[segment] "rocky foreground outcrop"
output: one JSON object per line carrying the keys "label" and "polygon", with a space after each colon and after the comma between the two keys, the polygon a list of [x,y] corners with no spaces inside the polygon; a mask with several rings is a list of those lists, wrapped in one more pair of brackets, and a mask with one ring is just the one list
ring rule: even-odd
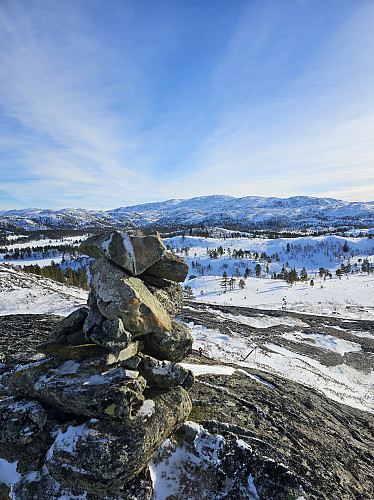
{"label": "rocky foreground outcrop", "polygon": [[[191,351],[192,338],[187,328],[173,319],[181,304],[181,287],[178,283],[185,279],[189,268],[184,260],[168,253],[159,235],[126,234],[116,231],[90,238],[81,244],[81,251],[94,258],[90,265],[90,293],[88,305],[77,310],[54,327],[47,340],[38,347],[40,360],[9,371],[2,376],[2,391],[9,396],[0,401],[0,457],[11,463],[17,462],[16,473],[38,476],[38,486],[21,476],[11,494],[14,499],[43,498],[56,482],[63,488],[71,488],[92,498],[128,498],[135,480],[138,492],[147,475],[147,464],[165,440],[185,421],[191,410],[191,402],[187,391],[194,383],[194,374],[177,364]],[[149,487],[143,485],[143,498],[150,497]]]}
{"label": "rocky foreground outcrop", "polygon": [[[128,500],[143,500],[152,498],[153,484],[157,500],[171,494],[170,499],[247,500],[258,498],[262,500],[293,500],[303,498],[307,500],[372,500],[374,493],[372,466],[374,459],[374,419],[372,414],[333,401],[317,391],[275,374],[237,366],[237,370],[230,375],[207,374],[198,376],[189,393],[192,403],[192,411],[187,421],[169,438],[164,442],[151,461],[152,482],[147,468],[126,484],[125,490]],[[0,373],[7,372],[16,364],[24,365],[41,357],[34,347],[47,339],[49,331],[61,321],[60,317],[45,315],[10,315],[0,317],[0,349],[3,355]],[[97,495],[87,493],[83,496],[74,483],[65,488],[52,477],[45,466],[36,473],[23,474],[16,478],[6,471],[8,482],[15,481],[10,493],[10,499],[59,500],[63,498],[71,500],[97,500]],[[30,419],[19,428],[20,441],[26,439],[29,431],[38,427],[43,412],[35,402],[29,409]],[[28,454],[25,465],[38,459],[37,440],[34,449],[21,444],[19,449]],[[186,358],[188,363],[218,363],[193,353]],[[313,320],[321,332],[324,324],[327,332],[332,333],[325,317],[314,316]],[[355,321],[354,330],[363,332],[374,326],[364,321]],[[21,455],[14,446],[14,455],[8,459],[21,470]],[[8,500],[9,487],[0,484],[0,499]],[[21,410],[29,402],[18,399],[17,406],[26,417],[28,408]],[[53,422],[51,418],[44,425],[44,436]],[[61,432],[56,447],[69,435]],[[191,312],[190,307],[177,314],[178,318]],[[107,495],[107,500],[116,500],[122,496]],[[77,421],[76,432],[84,430]],[[0,461],[0,477],[4,465]],[[204,317],[194,316],[195,322]],[[264,314],[259,310],[252,310],[257,314]],[[8,396],[6,391],[0,398]]]}

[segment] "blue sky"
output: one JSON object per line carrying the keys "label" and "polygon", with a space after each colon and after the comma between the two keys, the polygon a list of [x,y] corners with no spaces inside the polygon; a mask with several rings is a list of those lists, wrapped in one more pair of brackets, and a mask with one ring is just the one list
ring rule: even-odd
{"label": "blue sky", "polygon": [[0,209],[33,207],[48,208],[76,207],[108,209],[131,204],[214,194],[272,196],[287,197],[296,195],[327,196],[352,201],[374,201],[374,2],[361,0],[134,0],[16,0],[1,0],[0,8]]}

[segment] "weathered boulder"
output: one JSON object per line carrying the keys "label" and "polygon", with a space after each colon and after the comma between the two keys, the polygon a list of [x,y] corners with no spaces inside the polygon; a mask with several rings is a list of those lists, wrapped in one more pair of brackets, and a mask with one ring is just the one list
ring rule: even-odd
{"label": "weathered boulder", "polygon": [[97,306],[100,312],[108,319],[112,320],[118,317],[122,320],[124,327],[134,335],[142,335],[152,332],[162,332],[171,328],[171,321],[169,316],[158,300],[152,295],[144,284],[136,278],[130,277],[124,272],[117,268],[106,259],[102,258],[94,261],[90,266],[91,276],[90,284],[97,301]]}
{"label": "weathered boulder", "polygon": [[[38,433],[33,435],[27,443],[13,442],[0,443],[0,456],[9,463],[16,464],[16,471],[19,473],[25,473],[38,470],[43,466],[45,454],[52,444],[55,438],[55,434],[57,429],[56,423],[47,421],[42,430]],[[0,476],[1,474],[1,460],[0,462]]]}
{"label": "weathered boulder", "polygon": [[12,393],[17,396],[26,396],[33,397],[48,407],[56,408],[65,413],[98,418],[112,418],[124,421],[128,421],[134,418],[139,412],[144,400],[143,392],[147,383],[143,378],[138,376],[138,372],[120,367],[114,367],[106,371],[101,371],[95,363],[80,363],[70,360],[63,363],[57,359],[51,359],[40,363],[35,363],[5,376],[6,383]]}
{"label": "weathered boulder", "polygon": [[65,318],[51,331],[47,341],[50,342],[59,342],[65,340],[67,336],[78,331],[82,329],[85,321],[87,317],[89,311],[87,305],[76,310],[69,315]]}
{"label": "weathered boulder", "polygon": [[94,327],[89,335],[89,339],[95,343],[107,349],[112,352],[117,353],[127,348],[132,340],[132,334],[124,328],[122,320],[118,318],[114,318],[116,319],[104,321],[102,325]]}
{"label": "weathered boulder", "polygon": [[157,387],[162,389],[166,389],[180,385],[187,390],[191,388],[194,382],[194,374],[180,365],[169,361],[160,361],[154,358],[145,355],[139,368],[142,375],[151,386]]}
{"label": "weathered boulder", "polygon": [[47,410],[43,408],[41,404],[36,401],[25,399],[16,400],[14,397],[10,397],[0,401],[0,456],[9,463],[16,463],[16,468],[17,472],[22,473],[34,470],[41,466],[45,453],[51,445],[53,441],[52,435],[54,429],[54,425],[47,421]]}
{"label": "weathered boulder", "polygon": [[121,490],[123,484],[131,480],[143,469],[162,443],[166,439],[178,428],[188,415],[191,409],[191,403],[187,393],[182,387],[178,387],[145,402],[135,421],[130,425],[92,420],[78,426],[71,426],[64,432],[60,432],[46,456],[46,465],[52,476],[64,486],[69,486],[73,484],[85,491],[97,494],[110,494]]}
{"label": "weathered boulder", "polygon": [[193,339],[186,325],[177,321],[173,320],[171,331],[166,331],[161,333],[153,332],[146,337],[145,340],[144,353],[161,360],[167,360],[175,362],[178,362],[182,360],[191,352],[192,348]]}
{"label": "weathered boulder", "polygon": [[189,267],[185,259],[177,255],[173,254],[169,252],[166,252],[161,259],[147,269],[147,275],[151,275],[172,281],[183,282],[186,278],[188,273]]}
{"label": "weathered boulder", "polygon": [[82,242],[80,246],[80,251],[85,254],[98,259],[105,256],[126,271],[133,275],[139,275],[156,262],[164,255],[166,249],[159,235],[158,234],[148,235],[127,234],[119,231],[111,232],[93,236]]}

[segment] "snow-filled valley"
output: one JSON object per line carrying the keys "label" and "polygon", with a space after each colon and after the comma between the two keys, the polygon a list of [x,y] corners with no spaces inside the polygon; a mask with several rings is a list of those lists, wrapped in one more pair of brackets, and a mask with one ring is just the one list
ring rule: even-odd
{"label": "snow-filled valley", "polygon": [[[354,237],[328,236],[272,239],[262,238],[203,238],[186,236],[172,238],[164,242],[189,261],[190,269],[187,284],[191,289],[196,299],[203,302],[230,305],[250,306],[268,309],[283,309],[323,315],[328,314],[357,319],[374,319],[374,240],[366,237]],[[282,268],[288,273],[294,268],[300,279],[303,267],[307,277],[289,284],[283,279],[276,278],[282,273]],[[222,275],[227,272],[227,282],[225,287]],[[348,251],[342,250],[347,243]],[[336,275],[342,270],[340,276]]]}

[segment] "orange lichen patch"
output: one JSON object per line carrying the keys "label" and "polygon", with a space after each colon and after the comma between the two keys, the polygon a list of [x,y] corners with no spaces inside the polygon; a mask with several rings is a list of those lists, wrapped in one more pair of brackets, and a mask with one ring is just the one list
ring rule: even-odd
{"label": "orange lichen patch", "polygon": [[[15,371],[12,375],[14,379],[18,379],[23,373],[27,371],[31,368],[33,368],[33,366],[31,365],[27,365],[23,368],[18,369],[16,372]],[[41,369],[46,364],[49,359],[47,359],[41,363],[39,362],[36,364],[39,370],[40,367]]]}

